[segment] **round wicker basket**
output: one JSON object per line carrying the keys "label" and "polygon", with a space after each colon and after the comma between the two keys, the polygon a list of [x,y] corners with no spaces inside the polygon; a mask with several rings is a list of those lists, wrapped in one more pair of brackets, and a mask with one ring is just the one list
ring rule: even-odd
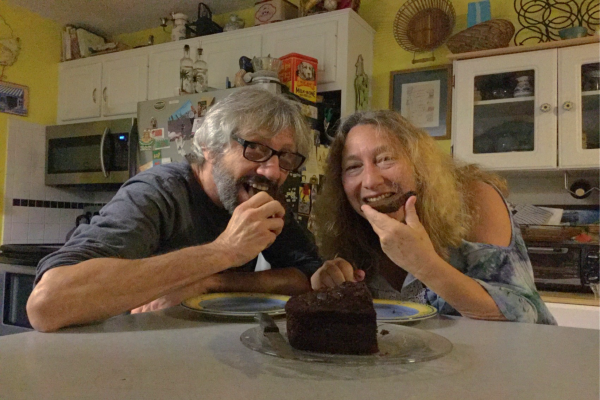
{"label": "round wicker basket", "polygon": [[414,52],[421,52],[432,51],[443,44],[446,39],[451,35],[455,22],[455,11],[450,0],[408,0],[399,10],[396,15],[393,25],[393,31],[394,37],[399,45],[407,51]]}
{"label": "round wicker basket", "polygon": [[515,31],[514,25],[510,21],[501,19],[493,19],[475,25],[450,37],[446,43],[447,46],[452,53],[458,53],[507,47]]}

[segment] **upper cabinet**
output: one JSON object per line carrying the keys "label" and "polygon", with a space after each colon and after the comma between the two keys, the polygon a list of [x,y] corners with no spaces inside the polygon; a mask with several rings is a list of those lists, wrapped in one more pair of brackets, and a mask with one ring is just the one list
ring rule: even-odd
{"label": "upper cabinet", "polygon": [[190,45],[190,57],[195,61],[198,47],[203,49],[203,59],[208,65],[208,86],[215,89],[225,89],[227,78],[232,84],[239,69],[239,57],[267,56],[278,57],[291,53],[299,53],[318,59],[318,92],[340,90],[342,94],[342,115],[347,115],[355,111],[354,83],[359,55],[363,57],[364,71],[368,76],[372,76],[374,30],[351,9],[346,9],[317,15],[168,43],[62,63],[59,69],[59,102],[58,123],[66,123],[135,116],[137,102],[141,101],[177,96],[180,84],[179,67],[184,45]]}
{"label": "upper cabinet", "polygon": [[453,125],[453,150],[456,157],[467,162],[476,163],[493,170],[543,170],[599,168],[599,145],[600,127],[598,119],[600,91],[598,87],[599,77],[598,43],[593,43],[559,48],[549,48],[551,44],[524,52],[520,48],[518,53],[454,60]]}
{"label": "upper cabinet", "polygon": [[75,122],[134,115],[137,110],[137,102],[147,100],[148,62],[148,56],[144,54],[136,54],[125,58],[120,57],[103,58],[97,57],[73,61],[60,64],[59,73],[58,122]]}

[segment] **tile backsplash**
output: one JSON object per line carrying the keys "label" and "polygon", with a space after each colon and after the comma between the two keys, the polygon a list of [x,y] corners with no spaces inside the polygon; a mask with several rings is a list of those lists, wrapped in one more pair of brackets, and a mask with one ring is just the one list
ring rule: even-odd
{"label": "tile backsplash", "polygon": [[83,207],[100,206],[106,203],[114,196],[115,192],[105,192],[87,191],[76,188],[65,188],[45,186],[45,126],[28,122],[17,118],[8,118],[8,136],[4,206],[3,243],[64,243],[66,235],[75,225],[76,216],[83,214]]}

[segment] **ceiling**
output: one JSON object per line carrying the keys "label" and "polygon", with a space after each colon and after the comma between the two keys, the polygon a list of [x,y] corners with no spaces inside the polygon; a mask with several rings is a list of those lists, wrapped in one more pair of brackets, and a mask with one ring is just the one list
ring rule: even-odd
{"label": "ceiling", "polygon": [[[12,5],[23,7],[47,19],[53,20],[62,25],[70,24],[85,28],[93,32],[109,38],[118,34],[135,32],[159,26],[161,17],[166,17],[172,12],[181,12],[187,14],[192,22],[197,18],[198,2],[181,0],[45,0],[4,0]],[[204,0],[203,2],[208,6],[214,15],[236,11],[253,7],[255,0]]]}

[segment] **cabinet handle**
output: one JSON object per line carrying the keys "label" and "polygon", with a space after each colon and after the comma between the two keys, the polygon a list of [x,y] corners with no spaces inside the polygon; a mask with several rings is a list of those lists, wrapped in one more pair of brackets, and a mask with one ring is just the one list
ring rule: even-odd
{"label": "cabinet handle", "polygon": [[550,111],[551,107],[552,106],[548,103],[544,103],[540,106],[540,110],[545,113],[546,112]]}
{"label": "cabinet handle", "polygon": [[96,96],[97,88],[94,88],[92,95],[93,99],[93,102],[96,103]]}
{"label": "cabinet handle", "polygon": [[572,110],[574,106],[573,102],[569,101],[567,101],[563,103],[563,109],[568,111]]}
{"label": "cabinet handle", "polygon": [[106,92],[107,90],[106,86],[103,90],[102,94],[103,98],[103,100],[106,104],[107,100],[107,96]]}

